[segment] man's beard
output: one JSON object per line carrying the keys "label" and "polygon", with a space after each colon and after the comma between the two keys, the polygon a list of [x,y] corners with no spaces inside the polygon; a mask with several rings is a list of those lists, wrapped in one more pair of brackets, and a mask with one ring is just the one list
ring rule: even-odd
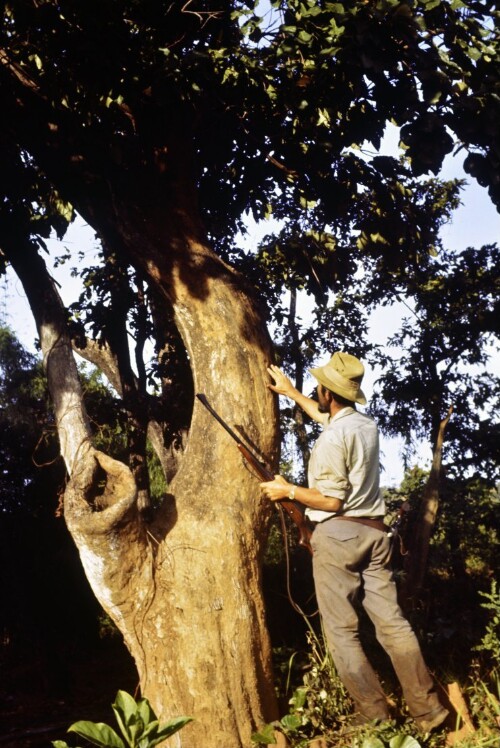
{"label": "man's beard", "polygon": [[324,400],[319,399],[318,404],[318,408],[319,412],[323,414],[328,413],[330,412],[330,408],[328,403]]}

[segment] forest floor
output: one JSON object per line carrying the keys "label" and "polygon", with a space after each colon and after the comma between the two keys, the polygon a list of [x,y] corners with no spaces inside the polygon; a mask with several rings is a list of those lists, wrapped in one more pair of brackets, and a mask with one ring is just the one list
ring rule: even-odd
{"label": "forest floor", "polygon": [[115,727],[115,720],[111,706],[119,689],[125,690],[134,695],[138,682],[137,674],[134,666],[122,647],[104,647],[98,652],[66,662],[62,672],[59,667],[59,678],[44,678],[42,669],[35,663],[18,661],[15,667],[3,668],[0,684],[0,748],[51,748],[52,740],[66,740],[69,745],[77,745],[78,737],[67,733],[68,727],[77,720],[103,721]]}

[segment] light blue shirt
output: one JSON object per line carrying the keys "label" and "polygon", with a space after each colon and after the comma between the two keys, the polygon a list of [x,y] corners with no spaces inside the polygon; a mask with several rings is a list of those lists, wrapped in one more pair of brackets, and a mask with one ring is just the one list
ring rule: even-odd
{"label": "light blue shirt", "polygon": [[[308,480],[310,488],[315,488],[325,496],[340,499],[344,504],[339,514],[362,517],[382,517],[385,513],[385,503],[380,493],[379,482],[380,477],[378,428],[372,418],[361,413],[350,407],[345,407],[332,418],[326,416],[324,429],[313,447],[308,468]],[[305,513],[312,521],[321,522],[337,513],[308,508]]]}

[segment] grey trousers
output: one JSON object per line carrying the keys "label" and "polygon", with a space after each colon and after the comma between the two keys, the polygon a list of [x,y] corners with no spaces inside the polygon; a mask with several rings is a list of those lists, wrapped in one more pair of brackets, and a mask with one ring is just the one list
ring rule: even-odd
{"label": "grey trousers", "polygon": [[420,724],[424,724],[437,713],[444,711],[438,699],[434,684],[423,659],[417,639],[410,625],[404,617],[397,601],[396,588],[390,567],[390,540],[384,532],[356,523],[333,518],[317,525],[312,536],[313,558],[313,570],[317,599],[327,638],[338,674],[352,698],[357,712],[366,720],[387,719],[389,715],[387,701],[379,680],[368,660],[359,641],[358,618],[353,602],[358,598],[374,624],[377,639],[390,657],[412,717]]}

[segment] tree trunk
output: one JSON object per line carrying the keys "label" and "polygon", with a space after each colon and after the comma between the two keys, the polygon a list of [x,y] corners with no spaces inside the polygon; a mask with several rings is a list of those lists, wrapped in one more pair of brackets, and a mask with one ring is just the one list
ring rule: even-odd
{"label": "tree trunk", "polygon": [[[269,508],[260,501],[257,479],[243,466],[240,454],[227,435],[205,410],[195,406],[185,456],[170,487],[169,505],[150,531],[158,543],[156,561],[156,590],[143,628],[144,669],[140,672],[144,692],[161,712],[167,707],[169,716],[182,713],[196,717],[190,740],[181,734],[182,746],[249,746],[251,730],[276,716],[270,665],[270,651],[261,592],[260,565],[264,535],[262,522]],[[273,400],[264,386],[270,351],[262,325],[249,298],[241,291],[239,280],[220,265],[208,250],[195,239],[184,244],[182,266],[164,267],[160,259],[156,268],[159,285],[173,301],[177,323],[189,351],[196,391],[203,393],[228,422],[241,428],[265,453],[276,454],[276,424]]]}
{"label": "tree trunk", "polygon": [[[297,306],[297,292],[296,288],[292,288],[290,292],[290,304],[288,320],[291,336],[291,344],[290,348],[292,361],[295,369],[295,386],[301,392],[303,391],[304,377],[304,361],[301,350],[298,325],[296,316]],[[302,467],[301,472],[305,481],[307,474],[307,467],[310,457],[310,450],[308,437],[305,425],[305,418],[304,411],[296,403],[292,407],[293,429],[299,450],[300,454]]]}
{"label": "tree trunk", "polygon": [[[75,366],[55,359],[56,347],[69,354],[71,342],[65,331],[64,309],[36,298],[41,281],[31,282],[29,269],[18,267],[41,331],[41,340],[56,408],[62,450],[71,477],[65,495],[65,518],[77,545],[87,577],[99,601],[118,626],[137,665],[143,694],[148,697],[162,721],[185,713],[195,720],[169,743],[186,748],[238,748],[249,745],[252,730],[276,717],[269,642],[261,588],[261,564],[270,504],[260,498],[257,478],[243,465],[241,455],[224,430],[196,403],[185,455],[164,506],[149,526],[137,512],[137,488],[128,467],[91,448]],[[129,232],[123,241],[139,255],[135,257],[174,304],[176,320],[188,349],[197,392],[204,392],[222,416],[276,460],[277,450],[277,423],[274,399],[265,386],[266,367],[271,359],[270,343],[254,302],[243,289],[241,279],[221,263],[188,227],[188,216],[183,217],[182,233],[148,219],[148,229],[141,235],[130,222],[130,211],[120,224]],[[72,417],[78,418],[71,443],[64,437],[68,406],[61,398],[61,391],[73,391]],[[42,334],[48,320],[55,334]],[[53,283],[46,286],[55,294]]]}
{"label": "tree trunk", "polygon": [[440,423],[433,453],[433,460],[431,470],[423,491],[416,528],[409,543],[406,568],[407,575],[401,593],[402,603],[405,608],[411,607],[411,601],[416,599],[422,587],[426,571],[430,540],[435,523],[439,504],[439,485],[441,470],[442,449],[446,427],[451,417],[452,408],[450,408],[448,414]]}

